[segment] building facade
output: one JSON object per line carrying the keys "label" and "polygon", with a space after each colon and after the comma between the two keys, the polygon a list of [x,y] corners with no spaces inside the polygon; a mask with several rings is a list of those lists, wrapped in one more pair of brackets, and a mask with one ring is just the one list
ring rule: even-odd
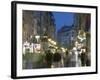
{"label": "building facade", "polygon": [[73,25],[71,26],[64,26],[57,32],[58,44],[63,47],[66,48],[71,49],[72,47],[73,45],[74,47],[74,42],[76,39],[76,32],[74,26]]}
{"label": "building facade", "polygon": [[53,40],[55,37],[55,32],[56,30],[54,21],[54,17],[52,13],[51,12],[47,12],[33,11],[25,11],[27,10],[23,11],[23,41],[28,40],[28,42],[31,35],[34,36],[35,35],[39,35],[44,36],[42,35],[47,34],[47,36],[52,38]]}
{"label": "building facade", "polygon": [[75,13],[74,16],[74,25],[77,29],[78,30],[84,30],[85,32],[88,31],[89,32],[90,31],[91,21],[90,22],[91,18],[91,14],[81,13]]}
{"label": "building facade", "polygon": [[22,17],[23,21],[22,34],[22,39],[23,43],[27,41],[27,42],[32,43],[36,43],[37,42],[36,37],[38,35],[39,40],[38,40],[42,47],[43,48],[45,46],[47,46],[47,44],[45,40],[43,39],[46,38],[53,38],[51,39],[55,40],[56,27],[55,26],[54,17],[52,13],[50,12],[39,11],[35,11],[23,10],[23,19]]}
{"label": "building facade", "polygon": [[[86,47],[87,46],[89,48],[90,48],[90,44],[91,40],[90,42],[91,36],[91,14],[85,13],[76,13],[74,16],[74,25],[76,28],[77,33],[80,33],[78,32],[81,31],[85,33],[86,35],[86,42],[84,43]],[[76,34],[78,35],[80,34]]]}

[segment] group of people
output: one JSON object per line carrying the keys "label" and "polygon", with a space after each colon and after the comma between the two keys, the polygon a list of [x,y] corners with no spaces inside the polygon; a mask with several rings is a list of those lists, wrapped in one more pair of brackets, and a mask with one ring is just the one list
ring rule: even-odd
{"label": "group of people", "polygon": [[86,49],[81,49],[83,50],[77,50],[69,52],[67,52],[67,59],[66,57],[67,61],[66,59],[66,65],[65,63],[66,67],[77,67],[90,66],[91,64],[90,53],[86,51],[84,50]]}
{"label": "group of people", "polygon": [[47,52],[46,50],[45,57],[46,64],[48,68],[57,67],[62,67],[62,65],[61,61],[62,57],[60,53],[58,52],[52,53],[49,49]]}
{"label": "group of people", "polygon": [[88,51],[89,50],[82,49],[81,51],[79,50],[72,50],[68,51],[68,49],[65,53],[61,52],[57,52],[57,51],[54,53],[53,54],[50,50],[46,51],[45,56],[46,67],[49,68],[64,67],[75,67],[90,66],[91,65],[90,54]]}
{"label": "group of people", "polygon": [[35,54],[31,53],[26,53],[24,56],[23,64],[24,66],[23,68],[27,69],[42,68],[54,68],[69,67],[75,67],[90,66],[91,64],[91,59],[90,54],[88,50],[89,49],[80,49],[82,50],[76,49],[72,49],[70,50],[66,50],[65,52],[58,50],[55,51],[55,53],[52,53],[51,50],[48,50],[43,53],[38,53],[40,54],[34,53]]}

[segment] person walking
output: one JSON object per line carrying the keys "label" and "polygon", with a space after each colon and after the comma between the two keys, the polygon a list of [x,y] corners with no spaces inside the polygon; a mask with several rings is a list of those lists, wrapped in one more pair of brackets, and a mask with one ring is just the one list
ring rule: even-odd
{"label": "person walking", "polygon": [[77,67],[79,62],[78,61],[78,52],[76,47],[73,47],[72,51],[71,49],[70,61],[70,67]]}
{"label": "person walking", "polygon": [[83,49],[82,51],[81,56],[81,66],[85,66],[86,64],[86,60],[87,56],[86,58],[86,53]]}
{"label": "person walking", "polygon": [[65,54],[67,54],[65,56],[64,63],[64,67],[69,67],[70,61],[70,55],[68,49]]}
{"label": "person walking", "polygon": [[47,68],[51,68],[53,56],[53,53],[49,50],[47,51],[46,51],[45,55],[46,53],[45,58]]}
{"label": "person walking", "polygon": [[90,49],[88,48],[86,48],[86,57],[87,55],[86,59],[87,57],[86,62],[86,66],[90,66],[91,64],[91,58]]}
{"label": "person walking", "polygon": [[70,57],[70,67],[76,67],[76,56],[75,52],[72,52],[71,56]]}
{"label": "person walking", "polygon": [[61,54],[58,52],[56,52],[53,56],[53,67],[56,68],[61,67],[62,63],[61,65]]}

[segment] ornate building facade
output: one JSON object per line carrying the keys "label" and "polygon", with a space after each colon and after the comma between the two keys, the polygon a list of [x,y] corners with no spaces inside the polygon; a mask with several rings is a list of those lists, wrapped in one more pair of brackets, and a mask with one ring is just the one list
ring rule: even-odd
{"label": "ornate building facade", "polygon": [[[76,13],[74,17],[74,25],[76,28],[77,33],[80,33],[78,32],[81,31],[85,33],[86,34],[86,38],[85,47],[86,45],[89,49],[91,45],[90,42],[91,44],[90,38],[91,40],[91,14],[85,13]],[[79,34],[77,34],[77,35],[78,35]]]}
{"label": "ornate building facade", "polygon": [[90,31],[91,21],[90,22],[91,18],[91,15],[87,13],[88,14],[84,13],[75,13],[74,18],[74,26],[77,27],[77,30],[84,30],[85,32],[89,31],[88,32]]}
{"label": "ornate building facade", "polygon": [[43,36],[45,35],[53,39],[55,38],[55,32],[56,30],[54,20],[53,14],[50,12],[46,12],[34,11],[30,11],[24,10],[23,13],[23,29],[22,27],[23,31],[23,34],[22,32],[23,38],[23,42],[28,41],[30,41],[30,37],[33,36],[34,38],[34,35],[38,35]]}
{"label": "ornate building facade", "polygon": [[[30,43],[37,43],[39,41],[39,44],[41,44],[42,49],[47,48],[48,45],[47,40],[44,39],[52,38],[50,39],[55,40],[55,38],[56,30],[55,24],[54,20],[55,22],[53,14],[51,12],[37,11],[33,11],[23,10],[23,20],[22,35],[22,40],[24,44],[26,41]],[[38,36],[39,39],[37,42],[36,38]]]}

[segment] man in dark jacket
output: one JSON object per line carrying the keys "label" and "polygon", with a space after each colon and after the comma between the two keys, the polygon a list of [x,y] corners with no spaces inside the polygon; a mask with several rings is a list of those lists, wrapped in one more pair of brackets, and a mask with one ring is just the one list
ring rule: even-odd
{"label": "man in dark jacket", "polygon": [[46,51],[45,55],[46,53],[45,57],[47,68],[51,68],[52,62],[53,53],[49,50],[47,51]]}
{"label": "man in dark jacket", "polygon": [[86,60],[87,56],[86,58],[86,52],[82,51],[81,56],[81,66],[85,66],[86,64]]}
{"label": "man in dark jacket", "polygon": [[61,54],[58,52],[56,52],[53,56],[53,66],[56,67],[61,67]]}

